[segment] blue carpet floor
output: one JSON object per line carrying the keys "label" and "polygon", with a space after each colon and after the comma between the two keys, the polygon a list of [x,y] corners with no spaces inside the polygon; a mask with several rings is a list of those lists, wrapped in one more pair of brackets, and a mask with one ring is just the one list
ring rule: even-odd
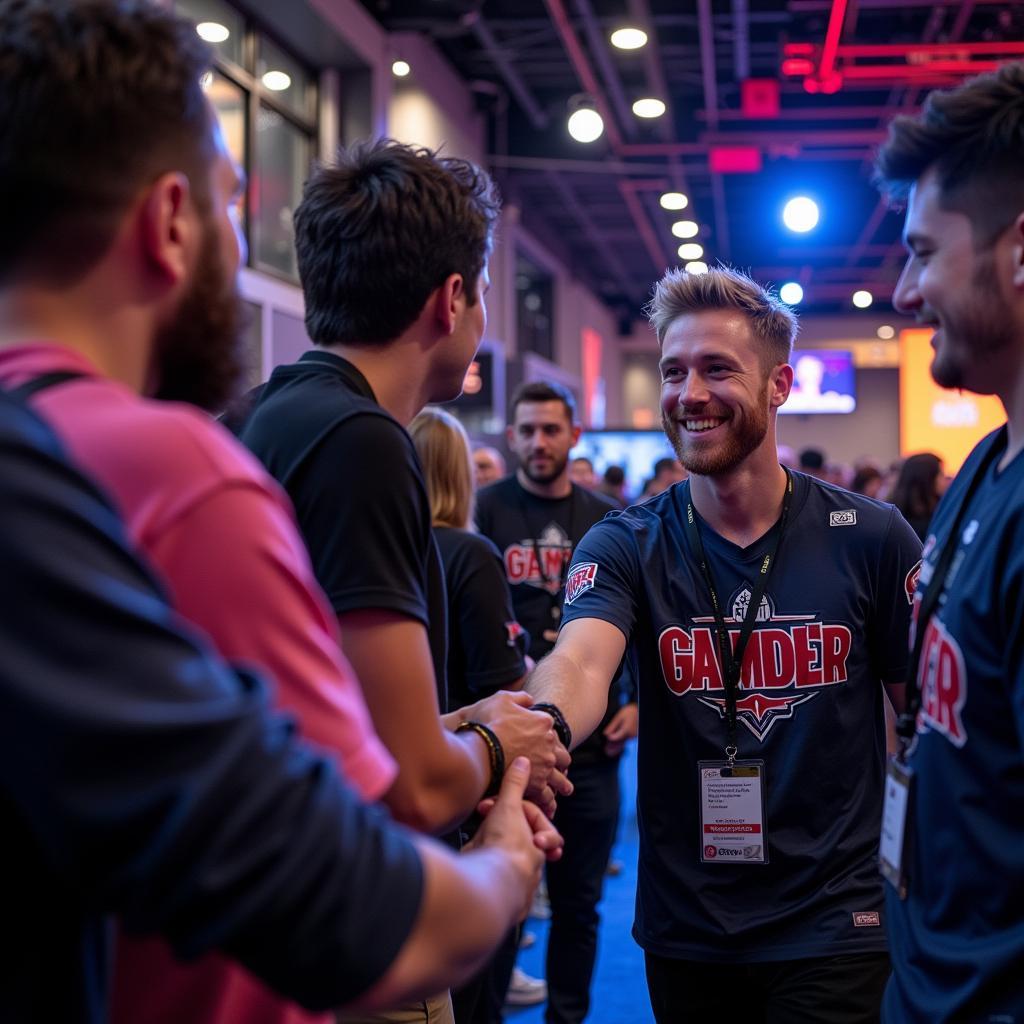
{"label": "blue carpet floor", "polygon": [[[654,1024],[647,993],[642,952],[631,937],[636,883],[637,849],[637,830],[635,808],[636,780],[635,744],[631,744],[621,762],[622,806],[618,839],[613,856],[625,866],[621,875],[606,878],[600,910],[601,918],[597,960],[591,992],[591,1009],[587,1020],[588,1024]],[[547,923],[529,919],[525,928],[537,936],[535,946],[520,952],[518,963],[529,975],[543,977],[544,952],[547,936]],[[507,1024],[543,1024],[543,1004],[534,1007],[507,1011]]]}

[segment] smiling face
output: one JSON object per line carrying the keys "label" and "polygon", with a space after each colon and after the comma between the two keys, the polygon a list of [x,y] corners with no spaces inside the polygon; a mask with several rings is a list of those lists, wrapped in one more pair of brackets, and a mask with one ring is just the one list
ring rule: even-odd
{"label": "smiling face", "polygon": [[893,296],[893,305],[901,312],[914,315],[919,324],[935,328],[931,344],[935,353],[930,371],[937,384],[949,388],[962,388],[982,394],[995,393],[1007,378],[1007,358],[1013,356],[1020,333],[1000,275],[1013,233],[1009,228],[990,246],[978,251],[970,219],[964,213],[942,208],[939,184],[934,171],[926,172],[911,191],[903,233],[908,257]]}
{"label": "smiling face", "polygon": [[661,405],[663,427],[682,465],[693,474],[712,476],[726,474],[737,468],[747,457],[768,443],[773,451],[772,411],[786,399],[792,379],[791,369],[782,365],[766,371],[763,359],[763,347],[756,342],[747,319],[741,312],[729,310],[709,310],[681,316],[671,323],[664,336],[660,366],[662,380]]}

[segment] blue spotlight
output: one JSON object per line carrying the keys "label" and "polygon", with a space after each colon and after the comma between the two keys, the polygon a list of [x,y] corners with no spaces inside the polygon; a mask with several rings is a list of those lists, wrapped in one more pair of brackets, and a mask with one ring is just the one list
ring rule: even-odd
{"label": "blue spotlight", "polygon": [[788,201],[783,210],[783,221],[790,230],[797,233],[805,233],[811,231],[817,224],[819,220],[819,207],[811,198],[804,196],[798,196]]}
{"label": "blue spotlight", "polygon": [[795,282],[787,282],[780,287],[779,294],[780,298],[786,305],[793,306],[798,304],[802,301],[804,294],[803,289],[799,283]]}

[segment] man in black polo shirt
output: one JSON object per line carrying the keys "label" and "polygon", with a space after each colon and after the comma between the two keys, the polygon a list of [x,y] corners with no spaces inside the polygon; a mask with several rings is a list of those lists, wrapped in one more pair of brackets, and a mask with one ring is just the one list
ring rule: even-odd
{"label": "man in black polo shirt", "polygon": [[[481,533],[493,540],[502,555],[517,619],[531,636],[529,655],[538,662],[554,647],[574,547],[591,526],[616,507],[610,500],[571,481],[568,457],[581,432],[572,394],[558,383],[532,382],[524,384],[512,398],[508,443],[520,462],[516,473],[482,490],[477,497],[477,522]],[[636,735],[637,707],[632,701],[620,706],[619,688],[614,685],[604,720],[591,737],[577,748],[573,761],[574,796],[559,803],[557,824],[567,841],[562,861],[549,865],[547,875],[552,914],[546,965],[549,998],[546,1013],[547,1024],[575,1024],[586,1018],[596,947],[598,916],[596,908],[615,833],[619,810],[618,761],[626,740]]]}
{"label": "man in black polo shirt", "polygon": [[359,677],[377,731],[399,764],[399,778],[384,799],[397,818],[423,831],[442,833],[456,827],[498,781],[495,739],[507,764],[519,753],[532,760],[531,794],[551,810],[552,787],[571,788],[561,775],[552,776],[557,757],[567,765],[547,715],[527,710],[530,699],[520,694],[499,694],[445,718],[446,611],[442,571],[430,529],[429,505],[419,463],[405,427],[427,402],[456,398],[486,325],[487,260],[499,204],[488,176],[469,163],[385,140],[341,150],[337,164],[313,172],[296,215],[297,253],[306,304],[306,327],[318,348],[274,372],[247,415],[239,434],[289,493],[319,581],[339,618],[344,648]]}

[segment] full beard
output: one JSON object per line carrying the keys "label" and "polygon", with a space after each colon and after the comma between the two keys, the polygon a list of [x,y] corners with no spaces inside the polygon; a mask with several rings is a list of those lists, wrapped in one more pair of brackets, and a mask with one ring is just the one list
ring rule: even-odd
{"label": "full beard", "polygon": [[[767,410],[758,409],[743,417],[738,423],[733,419],[726,421],[727,436],[709,447],[686,439],[679,423],[662,411],[662,427],[680,462],[689,473],[710,476],[725,474],[735,469],[762,443],[768,431],[769,419]],[[707,414],[703,412],[696,416]]]}
{"label": "full beard", "polygon": [[951,311],[943,318],[941,343],[936,348],[931,367],[931,374],[936,383],[945,388],[968,388],[972,368],[1014,345],[1015,338],[1010,311],[994,280],[993,260],[985,260],[978,265],[973,274],[969,292],[971,299],[958,310]]}
{"label": "full beard", "polygon": [[204,232],[202,249],[194,277],[171,321],[159,328],[154,349],[156,388],[152,396],[162,400],[187,402],[212,413],[223,409],[237,393],[245,366],[242,332],[245,319],[243,304],[233,281],[228,280],[220,256],[218,241],[214,231],[209,227]]}
{"label": "full beard", "polygon": [[557,479],[566,469],[568,462],[568,454],[566,457],[560,460],[556,459],[552,462],[551,468],[543,471],[533,469],[530,460],[525,461],[523,467],[523,471],[527,478],[538,484],[548,484]]}

